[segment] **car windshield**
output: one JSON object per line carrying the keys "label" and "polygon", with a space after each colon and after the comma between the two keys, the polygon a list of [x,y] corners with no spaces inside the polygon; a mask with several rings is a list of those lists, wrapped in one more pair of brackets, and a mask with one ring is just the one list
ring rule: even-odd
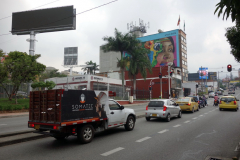
{"label": "car windshield", "polygon": [[189,98],[180,98],[176,101],[179,102],[189,102]]}
{"label": "car windshield", "polygon": [[148,107],[163,107],[164,103],[164,101],[150,101],[148,105]]}
{"label": "car windshield", "polygon": [[220,101],[228,102],[235,101],[235,98],[229,97],[224,97],[220,99],[222,100]]}

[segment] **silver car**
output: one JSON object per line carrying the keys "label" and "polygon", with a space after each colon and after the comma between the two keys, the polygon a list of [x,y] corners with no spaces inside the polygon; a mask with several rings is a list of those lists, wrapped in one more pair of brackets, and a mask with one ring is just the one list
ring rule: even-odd
{"label": "silver car", "polygon": [[148,122],[151,118],[162,118],[166,120],[168,122],[170,121],[172,117],[176,117],[181,118],[182,114],[181,108],[175,102],[170,99],[160,99],[156,100],[151,100],[146,108],[146,110],[145,117]]}

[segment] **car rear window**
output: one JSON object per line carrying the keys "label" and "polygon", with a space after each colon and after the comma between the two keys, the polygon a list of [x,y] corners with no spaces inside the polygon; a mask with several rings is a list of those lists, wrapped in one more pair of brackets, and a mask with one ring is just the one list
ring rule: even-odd
{"label": "car rear window", "polygon": [[220,100],[225,102],[229,102],[234,101],[236,100],[233,98],[221,98]]}
{"label": "car rear window", "polygon": [[150,104],[149,102],[148,107],[163,107],[164,105],[164,101],[150,101]]}
{"label": "car rear window", "polygon": [[178,102],[189,102],[189,98],[181,98],[176,101]]}

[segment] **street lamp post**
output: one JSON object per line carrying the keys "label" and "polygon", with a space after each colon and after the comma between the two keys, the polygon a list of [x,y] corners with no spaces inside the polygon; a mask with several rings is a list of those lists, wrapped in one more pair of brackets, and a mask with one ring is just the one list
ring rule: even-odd
{"label": "street lamp post", "polygon": [[169,100],[170,98],[170,94],[171,96],[170,89],[170,67],[174,64],[171,62],[169,63],[168,64],[168,77],[169,91]]}

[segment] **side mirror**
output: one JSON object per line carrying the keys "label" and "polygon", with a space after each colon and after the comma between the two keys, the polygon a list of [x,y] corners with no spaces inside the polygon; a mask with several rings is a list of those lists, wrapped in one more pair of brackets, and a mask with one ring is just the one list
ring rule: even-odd
{"label": "side mirror", "polygon": [[236,101],[239,101],[239,99],[236,99]]}
{"label": "side mirror", "polygon": [[120,106],[120,109],[123,110],[124,108],[124,106]]}

